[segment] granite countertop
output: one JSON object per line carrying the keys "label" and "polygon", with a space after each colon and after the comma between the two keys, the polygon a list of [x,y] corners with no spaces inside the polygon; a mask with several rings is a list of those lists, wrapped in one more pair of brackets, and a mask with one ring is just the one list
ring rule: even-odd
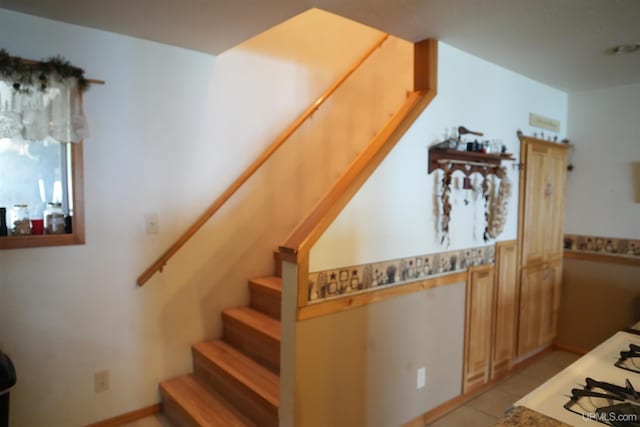
{"label": "granite countertop", "polygon": [[496,425],[496,427],[538,427],[542,426],[547,427],[570,427],[570,425],[554,419],[533,410],[521,406],[517,406],[506,414]]}

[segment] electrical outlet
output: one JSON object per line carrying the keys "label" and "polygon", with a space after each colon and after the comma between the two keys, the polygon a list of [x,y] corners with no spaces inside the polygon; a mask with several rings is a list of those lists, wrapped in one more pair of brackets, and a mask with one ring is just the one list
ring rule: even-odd
{"label": "electrical outlet", "polygon": [[416,388],[419,389],[424,388],[426,384],[426,371],[425,367],[422,367],[417,370],[417,383]]}
{"label": "electrical outlet", "polygon": [[145,215],[145,219],[146,233],[149,234],[157,234],[159,231],[159,222],[157,213],[148,213],[146,214]]}
{"label": "electrical outlet", "polygon": [[102,370],[94,373],[94,387],[96,393],[103,392],[109,390],[109,377],[110,375],[108,370]]}

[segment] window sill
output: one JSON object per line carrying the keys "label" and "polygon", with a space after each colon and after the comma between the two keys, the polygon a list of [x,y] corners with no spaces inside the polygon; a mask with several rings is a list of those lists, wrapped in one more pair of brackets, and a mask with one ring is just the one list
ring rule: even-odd
{"label": "window sill", "polygon": [[0,237],[0,250],[7,249],[15,249],[39,247],[74,245],[80,245],[85,243],[84,237],[76,233],[70,234],[46,235],[9,236],[7,237]]}

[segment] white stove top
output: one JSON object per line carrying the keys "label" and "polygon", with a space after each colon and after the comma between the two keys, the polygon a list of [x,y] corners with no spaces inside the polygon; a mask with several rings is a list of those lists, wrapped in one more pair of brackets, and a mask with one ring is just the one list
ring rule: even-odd
{"label": "white stove top", "polygon": [[619,332],[566,368],[536,389],[515,403],[514,406],[523,406],[574,426],[586,426],[595,427],[603,425],[566,410],[563,405],[570,400],[572,388],[583,388],[585,384],[585,378],[590,377],[596,380],[624,386],[627,378],[637,390],[640,390],[640,374],[619,368],[613,365],[618,361],[620,351],[629,349],[629,344],[640,345],[640,336],[625,332]]}

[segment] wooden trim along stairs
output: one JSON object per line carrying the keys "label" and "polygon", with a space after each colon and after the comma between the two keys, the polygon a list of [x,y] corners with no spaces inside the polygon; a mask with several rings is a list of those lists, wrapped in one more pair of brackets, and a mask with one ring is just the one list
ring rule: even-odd
{"label": "wooden trim along stairs", "polygon": [[276,266],[275,275],[250,280],[250,306],[225,310],[222,314],[223,326],[223,339],[199,343],[192,346],[194,373],[164,381],[160,385],[164,413],[177,426],[183,427],[210,426],[259,426],[278,427],[280,350],[280,319],[281,279]]}

